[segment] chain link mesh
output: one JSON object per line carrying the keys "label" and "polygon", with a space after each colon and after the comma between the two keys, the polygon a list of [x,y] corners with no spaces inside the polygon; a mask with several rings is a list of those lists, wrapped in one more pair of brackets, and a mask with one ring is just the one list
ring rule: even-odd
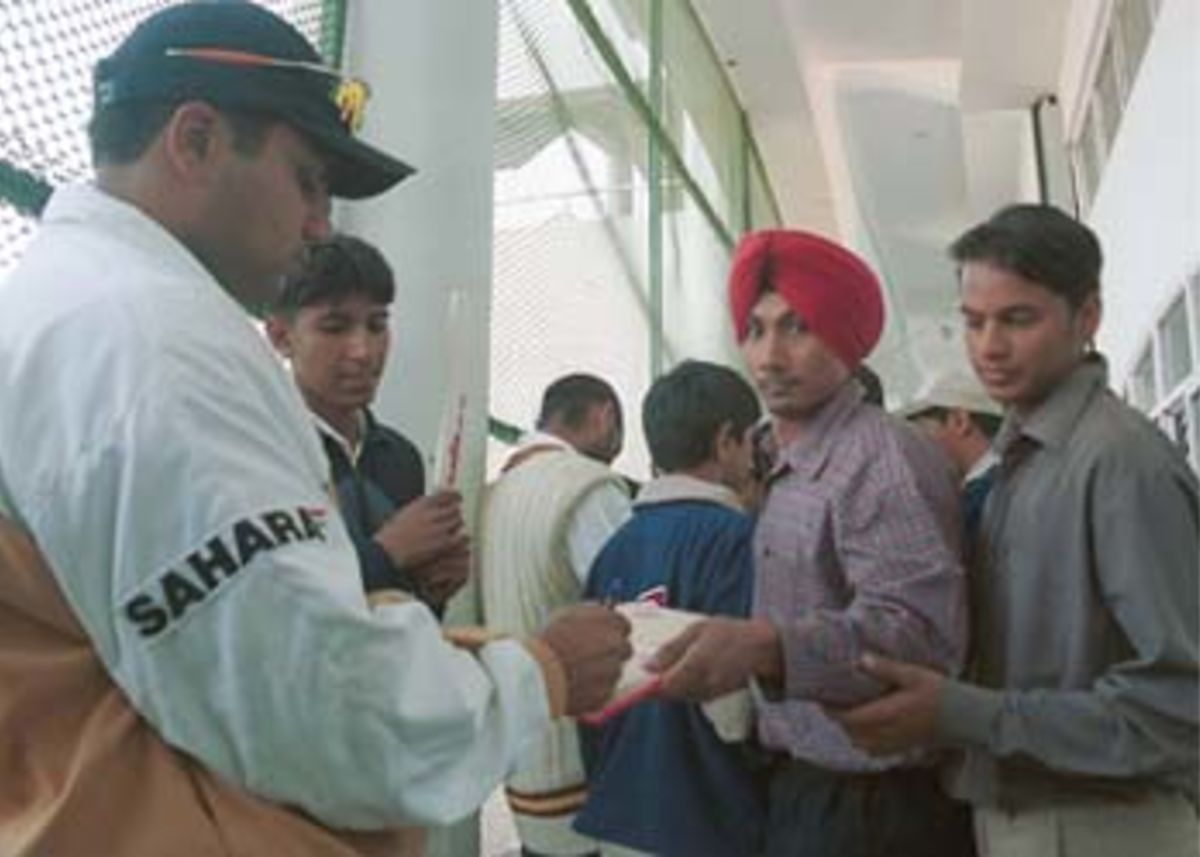
{"label": "chain link mesh", "polygon": [[[0,5],[0,276],[13,265],[33,232],[32,218],[44,202],[51,186],[88,178],[91,174],[85,128],[91,112],[91,72],[96,61],[108,54],[146,16],[173,3],[160,0],[4,0]],[[340,5],[313,0],[279,0],[261,3],[294,24],[315,45],[321,45],[325,22],[342,13]]]}

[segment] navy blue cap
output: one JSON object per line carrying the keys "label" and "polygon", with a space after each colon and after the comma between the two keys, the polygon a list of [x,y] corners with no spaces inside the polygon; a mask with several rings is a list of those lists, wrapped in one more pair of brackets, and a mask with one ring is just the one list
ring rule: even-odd
{"label": "navy blue cap", "polygon": [[145,19],[112,54],[97,64],[94,75],[95,110],[141,100],[205,100],[219,107],[259,111],[278,118],[303,134],[330,161],[329,185],[332,196],[361,199],[382,193],[415,171],[410,166],[355,137],[369,91],[363,82],[342,77],[337,70],[324,66],[321,56],[295,28],[271,12],[250,2],[193,2],[170,7]]}

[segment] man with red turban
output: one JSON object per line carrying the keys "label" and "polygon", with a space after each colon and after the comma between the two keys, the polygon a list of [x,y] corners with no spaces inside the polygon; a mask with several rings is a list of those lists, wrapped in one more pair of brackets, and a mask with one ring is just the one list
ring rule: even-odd
{"label": "man with red turban", "polygon": [[880,339],[885,315],[880,283],[869,267],[852,252],[813,233],[776,230],[747,235],[734,254],[729,287],[734,326],[750,370],[771,416],[775,454],[755,535],[755,593],[752,620],[714,618],[697,624],[659,651],[656,661],[669,695],[708,699],[758,680],[759,739],[778,759],[771,781],[766,853],[770,857],[843,857],[847,855],[972,855],[969,813],[940,792],[935,757],[927,748],[880,760],[855,748],[828,712],[879,696],[887,688],[854,666],[867,653],[904,653],[904,658],[956,673],[964,660],[966,641],[965,579],[959,562],[959,522],[954,481],[938,450],[901,421],[864,402],[854,372]]}

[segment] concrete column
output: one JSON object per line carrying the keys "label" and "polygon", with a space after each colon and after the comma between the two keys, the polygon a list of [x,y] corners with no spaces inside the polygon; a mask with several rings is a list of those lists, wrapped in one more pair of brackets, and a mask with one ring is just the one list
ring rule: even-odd
{"label": "concrete column", "polygon": [[[375,410],[381,419],[403,431],[422,451],[431,480],[440,421],[449,401],[449,348],[459,348],[468,403],[459,482],[466,496],[468,521],[474,520],[485,472],[493,207],[493,155],[498,17],[494,3],[407,0],[403,2],[349,3],[345,53],[347,71],[368,81],[372,89],[363,135],[417,167],[418,173],[378,200],[341,206],[335,215],[341,229],[361,236],[379,246],[396,271],[398,292],[392,318],[393,347]],[[453,827],[430,831],[429,854],[435,857],[480,853],[477,814]],[[452,602],[447,621],[473,622],[478,616],[477,588],[471,586]],[[446,329],[451,290],[461,290],[460,332],[452,336]]]}
{"label": "concrete column", "polygon": [[[415,166],[419,172],[379,199],[340,205],[336,215],[339,227],[379,245],[396,272],[398,293],[393,313],[393,347],[375,408],[382,420],[399,428],[422,450],[432,480],[438,426],[448,399],[450,350],[460,350],[468,404],[460,480],[472,520],[484,478],[487,404],[493,208],[493,153],[498,15],[495,4],[410,0],[403,3],[350,3],[345,54],[347,71],[368,81],[372,91],[362,135]],[[455,288],[464,294],[456,335],[447,330],[449,295]],[[472,598],[463,598],[457,606],[458,619],[470,619]]]}

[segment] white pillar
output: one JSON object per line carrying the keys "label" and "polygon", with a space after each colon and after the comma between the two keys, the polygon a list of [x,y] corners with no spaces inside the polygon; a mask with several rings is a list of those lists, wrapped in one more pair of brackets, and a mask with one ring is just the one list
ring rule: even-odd
{"label": "white pillar", "polygon": [[[485,472],[493,206],[493,157],[498,19],[495,3],[406,0],[402,2],[347,2],[346,71],[367,80],[372,90],[363,135],[417,168],[419,172],[379,199],[338,207],[338,227],[375,243],[396,272],[397,296],[392,315],[393,347],[375,407],[378,416],[407,435],[424,454],[428,478],[432,480],[436,440],[443,410],[448,404],[448,343],[461,343],[468,406],[460,473],[468,520],[473,522]],[[430,856],[479,853],[478,815],[452,827],[430,831]],[[472,585],[451,603],[448,621],[477,622],[478,589]],[[451,289],[463,290],[462,335],[447,339],[446,320]]]}
{"label": "white pillar", "polygon": [[[461,343],[468,404],[460,483],[467,498],[468,519],[472,521],[485,471],[493,206],[493,150],[498,16],[494,3],[409,0],[394,2],[349,3],[344,57],[347,72],[366,79],[372,90],[362,135],[416,167],[419,172],[379,199],[338,206],[338,227],[377,244],[395,269],[398,291],[393,313],[393,348],[375,407],[380,418],[403,432],[423,451],[430,480],[440,419],[447,400],[449,343]],[[450,290],[463,290],[462,333],[450,340],[445,327]],[[456,606],[459,619],[470,619],[470,597]]]}

